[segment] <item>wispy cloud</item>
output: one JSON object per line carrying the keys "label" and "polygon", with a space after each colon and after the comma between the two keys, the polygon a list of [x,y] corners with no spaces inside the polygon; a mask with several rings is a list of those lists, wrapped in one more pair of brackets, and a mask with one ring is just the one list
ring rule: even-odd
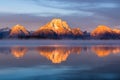
{"label": "wispy cloud", "polygon": [[[58,12],[62,14],[62,12],[66,11],[66,13],[71,13],[68,11],[72,11],[70,12],[74,11],[74,13],[79,14],[82,16],[83,16],[87,15],[85,16],[91,15],[92,17],[95,12],[95,14],[97,13],[102,14],[105,9],[106,12],[107,10],[109,14],[110,10],[112,12],[113,9],[120,9],[120,0],[30,0],[34,2],[34,4],[38,5],[39,6],[48,7],[53,9],[57,9],[57,11]],[[56,10],[52,11],[55,12],[56,12]],[[61,11],[58,10],[59,8]],[[115,15],[113,14],[112,14],[113,16]]]}
{"label": "wispy cloud", "polygon": [[8,25],[8,23],[12,25],[18,23],[25,24],[27,27],[29,23],[29,25],[32,30],[34,27],[35,29],[38,28],[38,27],[35,28],[34,25],[37,26],[39,26],[43,25],[49,21],[51,19],[56,17],[61,18],[67,20],[71,27],[79,27],[83,29],[88,29],[89,27],[89,31],[91,28],[95,28],[97,25],[102,24],[110,26],[120,25],[120,15],[119,17],[120,11],[120,0],[1,0],[0,3],[0,25],[5,24],[2,26]]}
{"label": "wispy cloud", "polygon": [[80,7],[81,9],[84,8],[89,8],[87,9],[94,8],[113,8],[118,6],[120,4],[118,4],[120,1],[118,0],[98,0],[100,1],[96,0],[43,0],[45,1],[39,0],[31,0],[36,3],[34,4],[41,6],[42,5],[43,6],[57,8],[64,8],[62,9],[69,8]]}

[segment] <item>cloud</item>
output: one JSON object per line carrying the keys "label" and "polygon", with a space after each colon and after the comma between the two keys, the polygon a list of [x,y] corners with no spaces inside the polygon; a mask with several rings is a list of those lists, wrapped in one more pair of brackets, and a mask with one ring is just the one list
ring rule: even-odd
{"label": "cloud", "polygon": [[[83,30],[89,30],[89,31],[96,27],[97,25],[102,24],[107,25],[113,27],[119,25],[120,25],[120,15],[119,17],[120,11],[120,0],[21,0],[19,6],[14,6],[9,8],[9,11],[2,14],[0,14],[0,26],[10,26],[20,23],[18,24],[22,24],[26,26],[31,30],[36,29],[43,25],[49,21],[53,18],[62,18],[62,19],[67,21],[71,27],[79,27]],[[13,11],[15,13],[9,13]],[[16,3],[12,3],[14,4]],[[8,6],[11,6],[12,4],[11,5]],[[15,7],[17,8],[14,8]]]}
{"label": "cloud", "polygon": [[[113,13],[108,15],[115,17],[113,16],[116,16],[116,13],[112,11],[115,10],[120,10],[120,0],[43,0],[45,1],[41,0],[32,0],[36,5],[40,6],[49,7],[55,9],[61,9],[61,11],[64,10],[63,12],[65,11],[67,12],[66,13],[71,13],[66,11],[70,10],[70,11],[74,11],[74,14],[78,15],[79,14],[81,16],[87,17],[88,15],[90,16],[94,16],[94,14],[104,15],[102,14],[105,12],[111,12]],[[61,12],[59,10],[57,11],[61,14],[63,13]],[[120,13],[120,11],[116,11],[119,13]],[[72,14],[67,14],[69,15],[70,15]]]}
{"label": "cloud", "polygon": [[35,2],[36,5],[40,5],[48,7],[57,8],[63,8],[61,9],[69,8],[73,8],[80,7],[81,9],[84,8],[82,9],[89,8],[87,9],[94,8],[113,8],[118,6],[120,1],[118,0],[43,0],[45,1],[39,0],[33,0],[31,1]]}

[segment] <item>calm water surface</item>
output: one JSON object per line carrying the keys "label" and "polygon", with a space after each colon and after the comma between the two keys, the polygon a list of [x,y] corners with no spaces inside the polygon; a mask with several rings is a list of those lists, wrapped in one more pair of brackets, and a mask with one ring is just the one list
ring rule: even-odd
{"label": "calm water surface", "polygon": [[[5,41],[1,41],[0,48],[0,80],[84,80],[88,79],[87,80],[93,79],[91,80],[113,80],[120,79],[120,50],[119,41],[109,41],[104,41],[102,42],[98,41],[94,42],[95,41],[84,43],[80,41],[75,42],[73,41],[71,42],[67,41],[46,41],[48,42],[43,41],[39,42],[33,41],[20,41],[22,42],[16,41],[9,42]],[[104,42],[105,44],[102,43]]]}

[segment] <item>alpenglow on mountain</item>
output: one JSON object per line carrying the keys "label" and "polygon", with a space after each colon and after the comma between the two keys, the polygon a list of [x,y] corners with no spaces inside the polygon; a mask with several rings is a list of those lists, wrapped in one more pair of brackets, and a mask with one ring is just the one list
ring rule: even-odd
{"label": "alpenglow on mountain", "polygon": [[79,29],[71,29],[67,23],[67,22],[60,19],[53,19],[53,20],[49,22],[45,25],[41,27],[36,31],[34,33],[35,36],[37,37],[41,36],[39,37],[46,38],[76,38],[74,37],[81,38],[83,34],[83,32]]}
{"label": "alpenglow on mountain", "polygon": [[11,29],[7,28],[0,29],[0,39],[8,38],[9,40],[9,38],[24,39],[120,39],[120,29],[113,29],[109,27],[104,25],[100,25],[93,30],[92,32],[83,31],[82,32],[80,28],[71,28],[66,21],[65,21],[61,19],[55,19],[57,18],[53,19],[44,25],[42,26],[38,29],[34,31],[31,31],[31,32],[27,30],[24,26],[18,24],[12,27]]}
{"label": "alpenglow on mountain", "polygon": [[112,29],[104,25],[100,25],[95,29],[91,32],[92,37],[93,36],[98,36],[108,33],[112,33]]}
{"label": "alpenglow on mountain", "polygon": [[110,27],[103,25],[99,25],[98,27],[91,32],[91,36],[97,39],[119,39],[120,37],[120,30],[118,29],[111,29]]}
{"label": "alpenglow on mountain", "polygon": [[29,31],[27,31],[25,27],[21,25],[17,24],[18,25],[13,26],[10,32],[10,37],[22,37],[29,36]]}

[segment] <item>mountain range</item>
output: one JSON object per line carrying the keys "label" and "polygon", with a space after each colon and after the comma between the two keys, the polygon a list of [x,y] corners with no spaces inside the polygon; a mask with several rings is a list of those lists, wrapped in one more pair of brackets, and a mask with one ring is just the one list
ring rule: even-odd
{"label": "mountain range", "polygon": [[120,39],[120,29],[112,29],[109,27],[104,25],[100,25],[93,30],[92,32],[83,31],[82,32],[80,28],[71,28],[66,21],[64,21],[61,19],[54,19],[52,20],[46,24],[42,26],[38,29],[35,31],[31,31],[33,32],[28,31],[25,27],[19,24],[16,25],[11,28],[12,29],[6,28],[0,29],[0,37],[1,39],[8,38],[29,39],[33,38],[38,39]]}

